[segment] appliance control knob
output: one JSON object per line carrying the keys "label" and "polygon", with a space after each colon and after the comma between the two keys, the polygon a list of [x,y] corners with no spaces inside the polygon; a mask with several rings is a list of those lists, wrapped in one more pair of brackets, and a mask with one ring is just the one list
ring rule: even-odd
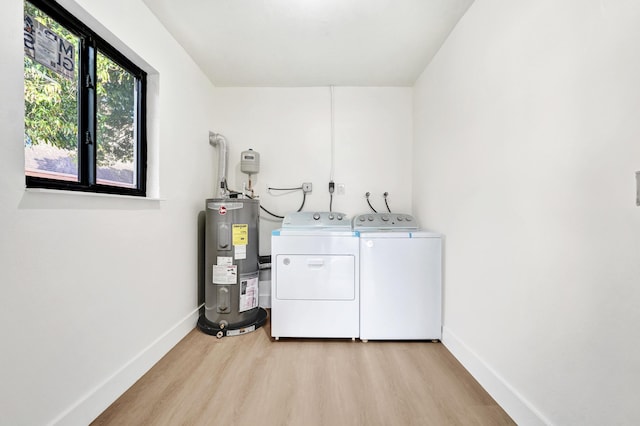
{"label": "appliance control knob", "polygon": [[328,216],[329,221],[330,220],[333,220],[334,218],[334,216],[331,212]]}
{"label": "appliance control knob", "polygon": [[339,214],[338,216],[337,214],[337,219],[340,220],[344,219],[343,218],[343,216]]}
{"label": "appliance control knob", "polygon": [[318,220],[320,219],[320,214],[316,212],[316,213],[313,214],[313,219],[317,221]]}
{"label": "appliance control knob", "polygon": [[398,216],[397,219],[399,221],[403,221],[403,217],[402,216]]}
{"label": "appliance control knob", "polygon": [[359,219],[358,219],[360,222],[364,222],[366,220],[365,216],[359,216]]}
{"label": "appliance control knob", "polygon": [[370,221],[373,221],[374,219],[375,218],[371,215],[370,215],[366,218]]}
{"label": "appliance control knob", "polygon": [[406,215],[405,220],[408,222],[412,221],[412,217],[411,216],[407,216]]}
{"label": "appliance control knob", "polygon": [[390,217],[387,215],[382,215],[381,217],[382,221],[386,222],[389,221]]}

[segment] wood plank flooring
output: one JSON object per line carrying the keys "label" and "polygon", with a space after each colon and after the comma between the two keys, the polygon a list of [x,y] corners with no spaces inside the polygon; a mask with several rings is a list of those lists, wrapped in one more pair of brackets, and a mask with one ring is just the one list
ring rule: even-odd
{"label": "wood plank flooring", "polygon": [[91,424],[98,425],[305,425],[515,425],[509,417],[440,343],[414,342],[395,342],[300,339],[271,340],[268,322],[266,326],[252,333],[219,339],[194,329],[146,374]]}

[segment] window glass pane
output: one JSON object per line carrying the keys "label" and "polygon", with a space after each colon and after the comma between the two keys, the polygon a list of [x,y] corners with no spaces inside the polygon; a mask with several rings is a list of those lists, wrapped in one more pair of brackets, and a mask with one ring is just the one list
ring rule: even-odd
{"label": "window glass pane", "polygon": [[96,87],[97,103],[97,182],[101,184],[135,188],[137,183],[136,166],[137,157],[135,126],[137,120],[136,113],[136,78],[108,57],[99,52],[97,56],[97,83]]}
{"label": "window glass pane", "polygon": [[77,55],[79,47],[79,38],[51,18],[29,3],[25,3],[24,29],[25,125],[24,141],[25,149],[25,175],[78,182],[78,78]]}

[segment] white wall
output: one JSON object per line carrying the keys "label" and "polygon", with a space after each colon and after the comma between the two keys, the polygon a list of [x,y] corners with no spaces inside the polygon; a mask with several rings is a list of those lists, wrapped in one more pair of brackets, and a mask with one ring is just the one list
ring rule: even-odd
{"label": "white wall", "polygon": [[[213,196],[218,152],[208,144],[209,129],[226,135],[230,148],[230,187],[239,188],[246,177],[239,170],[240,151],[251,147],[262,154],[262,168],[254,183],[266,207],[283,214],[298,208],[302,194],[268,195],[266,186],[296,186],[308,181],[315,185],[304,210],[329,210],[327,188],[330,170],[330,97],[328,88],[252,89],[215,89],[140,1],[63,0],[63,5],[88,22],[113,44],[133,50],[139,64],[152,71],[150,149],[152,195],[161,197],[161,201],[28,192],[24,191],[22,43],[22,2],[14,0],[4,6],[0,22],[0,85],[3,101],[0,105],[0,130],[4,137],[0,149],[0,222],[4,224],[0,241],[0,266],[3,296],[0,300],[0,339],[3,343],[0,392],[0,424],[87,424],[139,377],[194,326],[198,301],[198,216],[207,197]],[[363,193],[371,191],[374,204],[383,209],[382,193],[388,190],[391,207],[399,211],[411,211],[411,176],[412,90],[408,88],[335,88],[335,181],[346,185],[346,195],[335,196],[333,208],[353,215],[367,210]],[[280,226],[278,221],[262,220],[261,253],[270,253],[270,230]]]}
{"label": "white wall", "polygon": [[13,425],[68,424],[87,424],[195,325],[198,302],[197,286],[198,212],[203,210],[204,200],[213,190],[214,171],[209,167],[214,158],[207,136],[212,123],[212,85],[140,1],[120,0],[79,0],[86,11],[70,0],[60,2],[82,17],[95,17],[111,34],[101,31],[103,36],[119,45],[127,45],[149,66],[157,71],[151,90],[153,117],[151,136],[152,187],[162,201],[24,192],[23,148],[22,0],[5,1],[0,16],[0,135],[0,221],[2,228],[0,242],[0,339],[2,343],[0,393],[0,423]]}
{"label": "white wall", "polygon": [[[281,215],[298,209],[302,200],[301,192],[288,193],[268,192],[266,187],[296,187],[307,181],[313,183],[313,191],[307,198],[303,211],[329,211],[328,183],[331,171],[331,97],[329,87],[313,88],[215,88],[214,94],[213,130],[225,135],[229,143],[229,186],[235,189],[242,189],[242,182],[247,182],[247,175],[240,172],[240,153],[250,147],[261,154],[261,171],[253,179],[256,192],[266,209]],[[345,184],[345,195],[334,193],[333,210],[353,215],[369,211],[364,194],[371,191],[371,202],[378,211],[386,211],[382,194],[389,191],[389,205],[394,211],[410,212],[412,187],[410,161],[412,149],[412,88],[369,88],[335,87],[334,92],[334,134],[335,182]],[[260,254],[270,254],[270,236],[273,229],[280,227],[280,221],[271,219],[263,211],[260,226]]]}
{"label": "white wall", "polygon": [[537,1],[476,0],[414,88],[414,207],[423,223],[446,234],[444,341],[520,424],[545,423],[563,425],[639,424],[640,418],[638,379],[640,375],[640,348],[637,338],[640,313],[640,208],[635,206],[634,172],[640,169],[640,25],[640,3],[634,1],[568,0],[561,2],[550,0]]}

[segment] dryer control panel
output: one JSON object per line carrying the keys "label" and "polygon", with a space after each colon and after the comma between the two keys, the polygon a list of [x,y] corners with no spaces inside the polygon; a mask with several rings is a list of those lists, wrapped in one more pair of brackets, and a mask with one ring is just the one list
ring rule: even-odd
{"label": "dryer control panel", "polygon": [[337,212],[294,212],[286,215],[282,224],[282,228],[297,228],[308,229],[331,228],[338,228],[348,230],[351,228],[351,223],[350,219],[345,213]]}
{"label": "dryer control panel", "polygon": [[366,230],[368,229],[383,230],[387,229],[392,230],[418,230],[418,224],[414,217],[408,214],[390,213],[369,213],[355,216],[353,220],[353,230]]}

